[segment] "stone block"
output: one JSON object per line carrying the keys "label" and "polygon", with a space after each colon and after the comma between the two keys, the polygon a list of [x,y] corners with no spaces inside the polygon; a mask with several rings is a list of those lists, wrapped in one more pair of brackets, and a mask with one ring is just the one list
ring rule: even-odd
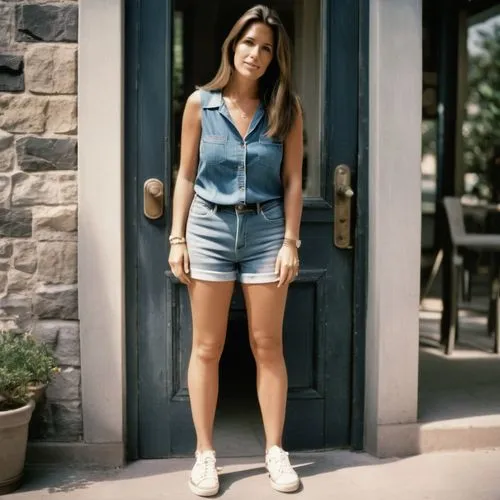
{"label": "stone block", "polygon": [[64,321],[50,320],[37,320],[34,324],[33,332],[33,336],[38,340],[46,345],[53,351],[55,351],[57,345],[60,325],[62,323],[69,323]]}
{"label": "stone block", "polygon": [[8,293],[23,292],[25,293],[31,291],[35,281],[33,274],[24,272],[13,268],[8,270],[8,285],[7,289]]}
{"label": "stone block", "polygon": [[31,241],[24,241],[14,241],[13,246],[14,246],[13,257],[13,267],[18,270],[27,273],[32,274],[36,271],[37,265],[37,246],[35,242]]}
{"label": "stone block", "polygon": [[0,91],[9,92],[20,92],[24,91],[24,81],[23,60],[23,56],[0,54]]}
{"label": "stone block", "polygon": [[13,140],[14,136],[11,134],[2,130],[0,130],[0,152],[1,152],[8,148],[13,142]]}
{"label": "stone block", "polygon": [[0,47],[6,47],[10,46],[12,41],[13,35],[13,30],[15,26],[15,15],[14,6],[10,5],[0,4]]}
{"label": "stone block", "polygon": [[40,242],[38,245],[38,281],[50,284],[69,284],[76,283],[77,279],[77,242],[64,242],[52,241],[50,242]]}
{"label": "stone block", "polygon": [[80,360],[79,324],[75,321],[45,320],[39,320],[34,327],[34,335],[42,341],[51,347],[57,359],[57,363],[62,366],[80,366]]}
{"label": "stone block", "polygon": [[81,439],[83,427],[81,404],[79,401],[56,401],[46,398],[41,404],[37,405],[34,411],[30,422],[29,433],[29,439],[47,439],[51,441],[73,441]]}
{"label": "stone block", "polygon": [[60,188],[59,192],[60,196],[61,204],[77,204],[78,200],[77,177],[76,173],[74,174],[61,174],[60,179]]}
{"label": "stone block", "polygon": [[9,172],[13,170],[15,165],[15,153],[13,148],[0,152],[0,172]]}
{"label": "stone block", "polygon": [[62,368],[60,373],[56,374],[47,388],[47,392],[46,394],[48,399],[56,401],[73,400],[78,400],[80,397],[80,369],[72,367]]}
{"label": "stone block", "polygon": [[77,102],[76,97],[50,99],[47,112],[46,131],[58,134],[76,134],[77,130]]}
{"label": "stone block", "polygon": [[0,298],[0,318],[7,318],[12,321],[16,329],[24,330],[27,325],[31,323],[32,317],[32,305],[30,297],[20,294],[10,294]]}
{"label": "stone block", "polygon": [[40,285],[36,288],[33,300],[33,307],[35,315],[42,319],[78,319],[78,310],[77,285]]}
{"label": "stone block", "polygon": [[0,128],[16,133],[42,133],[45,131],[46,113],[48,102],[47,98],[23,95],[0,95]]}
{"label": "stone block", "polygon": [[19,172],[12,175],[13,186],[11,203],[15,206],[36,205],[42,204],[47,205],[74,204],[77,202],[77,185],[76,174],[62,174],[53,172],[41,174],[28,174],[23,172]]}
{"label": "stone block", "polygon": [[8,258],[12,256],[13,252],[13,247],[12,242],[4,239],[0,239],[0,258]]}
{"label": "stone block", "polygon": [[18,270],[23,272],[32,274],[36,271],[37,265],[37,246],[35,242],[31,241],[14,241],[13,263],[14,268]]}
{"label": "stone block", "polygon": [[62,3],[64,4],[23,4],[16,6],[16,16],[17,20],[16,41],[39,42],[76,42],[78,33],[78,5]]}
{"label": "stone block", "polygon": [[51,425],[51,420],[50,407],[45,397],[41,401],[36,404],[30,420],[28,438],[30,440],[42,440],[48,438],[48,430]]}
{"label": "stone block", "polygon": [[[6,293],[8,280],[8,276],[7,272],[3,271],[0,271],[0,296],[2,296]],[[3,326],[0,322],[0,331],[1,331],[5,330],[4,325]]]}
{"label": "stone block", "polygon": [[57,361],[60,365],[75,366],[80,366],[80,350],[79,327],[78,323],[71,325],[72,326],[67,325],[59,330],[57,346],[55,353]]}
{"label": "stone block", "polygon": [[13,149],[7,149],[7,150],[0,152],[0,172],[6,172],[11,171],[14,169],[15,163],[15,153]]}
{"label": "stone block", "polygon": [[0,175],[0,207],[9,208],[10,203],[11,191],[11,180],[10,176],[4,175]]}
{"label": "stone block", "polygon": [[68,440],[72,441],[81,438],[83,427],[83,422],[81,404],[79,401],[63,401],[53,402],[49,399],[49,404],[51,409],[52,423],[54,434],[50,437],[56,440]]}
{"label": "stone block", "polygon": [[0,208],[0,237],[32,237],[32,213],[30,209],[15,209]]}
{"label": "stone block", "polygon": [[53,170],[59,170],[76,169],[77,157],[77,153],[76,149],[77,145],[76,139],[55,139],[29,136],[21,138],[17,141],[16,145],[18,164],[23,171],[30,172]]}
{"label": "stone block", "polygon": [[19,329],[15,320],[11,318],[5,317],[0,317],[0,331],[9,332],[16,332],[20,333],[21,332]]}
{"label": "stone block", "polygon": [[44,94],[76,94],[77,90],[77,51],[76,47],[67,47],[39,45],[35,45],[27,50],[25,57],[25,73],[26,87],[30,92]]}
{"label": "stone block", "polygon": [[77,206],[58,206],[56,207],[35,207],[33,215],[33,233],[35,238],[40,241],[76,241],[77,235]]}

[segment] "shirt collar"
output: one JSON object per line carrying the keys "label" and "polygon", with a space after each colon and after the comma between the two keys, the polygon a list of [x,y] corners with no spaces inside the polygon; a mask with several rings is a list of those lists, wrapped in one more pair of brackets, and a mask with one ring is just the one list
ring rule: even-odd
{"label": "shirt collar", "polygon": [[[220,113],[228,119],[231,124],[233,123],[228,110],[223,99],[221,89],[216,91],[210,91],[210,96],[203,107],[205,109],[218,109]],[[260,102],[251,122],[247,133],[247,137],[254,131],[260,122],[264,115],[264,108],[262,102]]]}
{"label": "shirt collar", "polygon": [[211,109],[220,108],[223,103],[222,94],[220,90],[216,91],[210,91],[210,96],[206,103],[204,104],[203,108],[206,109]]}

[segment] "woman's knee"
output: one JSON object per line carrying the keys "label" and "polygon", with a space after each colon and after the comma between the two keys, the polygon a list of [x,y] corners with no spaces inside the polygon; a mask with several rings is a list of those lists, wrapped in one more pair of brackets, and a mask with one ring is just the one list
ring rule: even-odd
{"label": "woman's knee", "polygon": [[259,362],[273,361],[283,356],[283,350],[282,341],[280,337],[276,335],[272,335],[264,333],[252,335],[250,342],[255,359]]}
{"label": "woman's knee", "polygon": [[192,349],[192,353],[199,361],[206,363],[218,362],[222,354],[223,346],[221,342],[210,340],[198,340],[193,343]]}

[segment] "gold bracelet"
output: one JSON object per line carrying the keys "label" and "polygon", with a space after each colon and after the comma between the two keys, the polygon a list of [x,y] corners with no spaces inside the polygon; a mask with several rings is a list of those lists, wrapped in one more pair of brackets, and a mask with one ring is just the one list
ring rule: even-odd
{"label": "gold bracelet", "polygon": [[186,241],[184,237],[176,236],[170,236],[169,238],[169,242],[171,243],[175,241],[182,242],[180,243],[185,243]]}
{"label": "gold bracelet", "polygon": [[175,245],[184,244],[185,246],[186,242],[185,241],[181,241],[180,239],[178,240],[174,240],[170,241],[170,245],[172,246]]}
{"label": "gold bracelet", "polygon": [[283,241],[283,246],[285,246],[292,247],[297,249],[300,248],[301,244],[301,240],[297,239],[287,238],[285,237]]}

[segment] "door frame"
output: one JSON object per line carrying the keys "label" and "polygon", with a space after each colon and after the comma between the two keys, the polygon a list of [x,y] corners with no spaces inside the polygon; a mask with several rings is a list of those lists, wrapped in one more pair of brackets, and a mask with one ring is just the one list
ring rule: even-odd
{"label": "door frame", "polygon": [[[353,382],[356,388],[362,387],[362,370],[366,372],[364,406],[362,390],[352,408],[364,409],[364,450],[382,457],[421,453],[420,425],[417,420],[418,386],[418,353],[421,199],[420,185],[422,50],[422,3],[409,0],[389,3],[382,0],[370,0],[368,21],[368,2],[361,2],[361,62],[360,109],[368,109],[366,87],[369,67],[369,125],[370,153],[367,161],[367,122],[360,122],[360,166],[364,165],[363,184],[370,177],[369,207],[370,213],[369,236],[365,231],[363,241],[369,238],[369,260],[359,261],[369,267],[369,278],[362,271],[356,281],[366,284],[356,289],[368,303],[359,302],[362,316],[366,307],[366,319],[357,319],[354,359],[365,360]],[[125,101],[124,76],[135,75],[123,58],[125,34],[123,20],[126,0],[87,0],[79,3],[78,116],[78,295],[83,426],[83,441],[73,443],[30,443],[30,456],[45,460],[76,461],[114,466],[123,465],[127,437],[132,449],[137,441],[133,420],[137,401],[136,381],[131,370],[126,378],[126,365],[134,369],[134,340],[137,336],[133,310],[125,323],[125,272],[128,287],[134,284],[135,269],[125,269],[125,251],[134,251],[124,240],[124,215],[126,210],[123,186],[125,169],[125,142],[123,116]],[[370,53],[366,43],[369,22]],[[359,216],[367,220],[367,206]],[[133,300],[128,296],[126,304],[133,307]],[[360,341],[356,337],[360,332],[365,337]],[[131,409],[128,414],[128,433],[126,403]],[[135,31],[129,27],[127,34]]]}
{"label": "door frame", "polygon": [[[139,21],[141,0],[124,0],[125,28],[125,77],[124,98],[125,120],[124,135],[125,183],[124,187],[125,233],[125,296],[126,318],[126,450],[127,458],[131,460],[139,458],[139,389],[138,346],[139,342],[138,325],[138,259],[139,255],[137,222],[143,211],[139,205],[140,180],[137,175],[140,158],[139,133],[139,114],[138,99],[140,94],[138,74],[139,52]],[[368,210],[369,202],[368,179],[368,117],[369,105],[368,98],[369,46],[369,0],[350,0],[358,5],[358,49],[358,172],[356,182],[356,219],[353,274],[352,347],[351,397],[351,449],[361,450],[364,446],[365,357],[367,304],[368,243]],[[165,89],[170,85],[170,68],[165,68]],[[165,155],[169,155],[169,145],[166,137],[165,144]],[[169,192],[170,179],[166,179],[165,188]],[[333,3],[347,0],[329,0]]]}

